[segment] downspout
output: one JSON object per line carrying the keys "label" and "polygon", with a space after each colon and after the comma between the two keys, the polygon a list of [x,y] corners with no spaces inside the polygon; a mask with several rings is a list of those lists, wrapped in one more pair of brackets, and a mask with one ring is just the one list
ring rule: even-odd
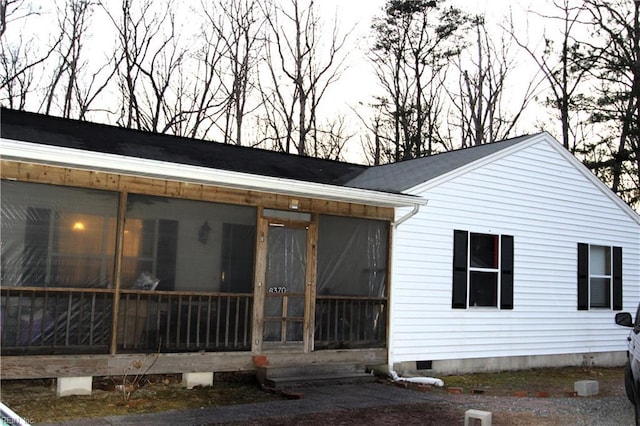
{"label": "downspout", "polygon": [[[408,382],[420,384],[424,384],[433,385],[441,387],[444,385],[443,381],[439,379],[430,377],[407,377],[409,378],[399,377],[398,374],[393,369],[391,353],[389,351],[387,358],[387,362],[388,374],[393,381]],[[419,212],[421,205],[427,206],[428,200],[423,204],[414,204],[413,209],[402,217],[392,223],[394,231],[402,224],[414,216]],[[391,327],[390,329],[388,338],[391,342]],[[393,312],[390,312],[390,321],[393,314]],[[389,300],[389,306],[392,307],[393,305]],[[388,345],[390,351],[392,345]]]}
{"label": "downspout", "polygon": [[[392,223],[394,232],[398,229],[398,227],[411,218],[417,214],[420,210],[421,202],[420,204],[416,203],[411,210],[411,211]],[[391,298],[391,291],[389,294],[389,305],[390,309],[389,314],[389,330],[387,338],[390,344],[392,340],[393,330],[393,321],[390,320],[393,318],[393,304]],[[389,343],[388,347],[387,358],[387,368],[389,373],[396,374],[393,370],[393,365],[391,361],[391,346]],[[425,201],[424,206],[428,205]],[[395,236],[394,239],[395,242]]]}
{"label": "downspout", "polygon": [[399,219],[393,222],[392,225],[396,228],[403,223],[418,213],[420,209],[421,205],[422,204],[414,204],[413,209]]}

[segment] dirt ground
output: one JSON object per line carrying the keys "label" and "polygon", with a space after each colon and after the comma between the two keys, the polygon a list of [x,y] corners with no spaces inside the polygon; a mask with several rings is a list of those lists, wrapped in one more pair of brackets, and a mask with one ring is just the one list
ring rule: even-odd
{"label": "dirt ground", "polygon": [[[559,368],[500,373],[440,377],[445,381],[445,388],[417,389],[416,385],[410,385],[418,390],[441,396],[438,401],[410,405],[337,411],[314,416],[273,418],[256,421],[253,425],[296,425],[357,424],[380,425],[403,424],[459,424],[467,405],[460,402],[466,398],[495,398],[492,408],[494,425],[543,425],[576,424],[574,416],[540,414],[539,406],[548,398],[576,398],[572,388],[575,381],[591,379],[599,382],[599,394],[593,398],[624,397],[623,368]],[[182,388],[179,375],[148,376],[138,380],[141,387],[132,391],[127,398],[126,389],[116,387],[123,384],[123,378],[103,378],[94,380],[94,390],[91,396],[78,396],[59,398],[55,397],[55,383],[51,380],[0,381],[1,400],[32,423],[45,422],[60,422],[80,418],[155,412],[170,410],[277,400],[285,397],[260,390],[253,375],[241,374],[216,374],[213,387],[188,390]],[[511,410],[509,403],[516,394],[531,397],[522,399],[526,409]],[[389,381],[381,380],[389,386],[398,386]],[[527,409],[526,404],[531,404],[531,410]]]}

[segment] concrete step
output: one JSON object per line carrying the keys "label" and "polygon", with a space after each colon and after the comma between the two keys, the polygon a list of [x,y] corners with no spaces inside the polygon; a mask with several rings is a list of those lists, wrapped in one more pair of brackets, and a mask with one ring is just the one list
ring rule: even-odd
{"label": "concrete step", "polygon": [[336,384],[358,383],[373,382],[377,378],[372,374],[365,373],[365,366],[351,363],[328,363],[326,364],[290,365],[284,365],[260,367],[256,368],[256,374],[260,383],[267,387],[280,388],[289,388],[305,386]]}
{"label": "concrete step", "polygon": [[320,375],[341,374],[364,372],[366,368],[365,366],[354,363],[316,363],[312,364],[288,365],[271,365],[264,367],[259,367],[265,369],[269,377],[277,377],[302,376],[312,374]]}
{"label": "concrete step", "polygon": [[376,377],[372,374],[360,373],[350,373],[352,374],[330,375],[325,376],[319,375],[315,375],[291,377],[287,377],[269,378],[265,380],[265,386],[278,389],[293,388],[311,386],[316,386],[342,384],[349,384],[370,383],[375,381]]}

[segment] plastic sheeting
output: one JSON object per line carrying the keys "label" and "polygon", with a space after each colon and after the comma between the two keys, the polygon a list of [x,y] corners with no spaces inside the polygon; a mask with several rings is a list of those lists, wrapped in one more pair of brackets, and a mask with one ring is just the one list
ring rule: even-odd
{"label": "plastic sheeting", "polygon": [[[275,226],[270,226],[268,236],[268,247],[265,302],[264,309],[265,322],[263,337],[266,342],[284,342],[303,341],[303,323],[305,304],[305,291],[307,256],[307,230],[302,228],[290,228]],[[282,321],[286,321],[285,335],[283,337]]]}
{"label": "plastic sheeting", "polygon": [[116,220],[119,195],[113,192],[10,181],[3,180],[1,184],[2,200],[2,284],[12,286],[65,287],[88,288],[112,288]]}
{"label": "plastic sheeting", "polygon": [[[113,288],[115,280],[113,276],[117,235],[116,229],[119,199],[117,192],[2,180],[1,184],[2,200],[2,286],[19,286],[86,288]],[[159,277],[158,290],[204,291],[219,291],[235,293],[249,293],[253,291],[256,209],[252,207],[129,194],[126,211],[121,280],[123,288],[132,288],[142,272]]]}
{"label": "plastic sheeting", "polygon": [[384,297],[386,292],[388,257],[389,222],[383,221],[325,215],[321,215],[319,221],[318,258],[317,291],[319,295],[359,296],[374,297]]}
{"label": "plastic sheeting", "polygon": [[127,200],[127,207],[123,254],[122,288],[132,288],[140,273],[151,273],[159,279],[157,290],[196,291],[218,291],[236,293],[253,293],[256,209],[252,207],[144,195],[130,194]]}

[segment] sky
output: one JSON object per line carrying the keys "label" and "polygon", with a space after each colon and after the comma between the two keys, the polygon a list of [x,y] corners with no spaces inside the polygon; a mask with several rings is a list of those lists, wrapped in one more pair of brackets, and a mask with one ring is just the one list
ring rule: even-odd
{"label": "sky", "polygon": [[[358,120],[353,114],[353,108],[357,108],[360,103],[366,104],[372,100],[372,95],[378,86],[377,80],[372,71],[372,65],[366,57],[367,39],[371,34],[371,21],[376,16],[382,16],[386,0],[321,0],[315,2],[328,26],[337,13],[340,26],[346,30],[353,28],[349,41],[353,46],[348,59],[348,67],[343,73],[340,80],[333,84],[328,94],[329,99],[327,103],[333,111],[338,111]],[[532,0],[451,0],[447,3],[454,5],[468,12],[485,16],[488,26],[495,28],[505,23],[505,17],[510,14],[518,27],[530,34],[528,40],[537,40],[542,34],[542,30],[547,24],[534,17],[527,15],[527,11],[532,8]],[[519,85],[523,79],[530,80],[535,70],[526,56],[523,56],[518,74],[512,81]],[[349,144],[348,160],[358,162],[362,154],[358,149],[358,144]],[[550,14],[554,9],[551,0],[537,0],[534,5],[538,11],[548,10]],[[514,93],[517,92],[517,87],[513,87]]]}
{"label": "sky", "polygon": [[[386,0],[314,0],[326,28],[330,29],[336,16],[340,27],[345,32],[350,30],[346,67],[339,80],[332,84],[327,94],[326,100],[323,104],[335,117],[335,113],[348,116],[353,129],[348,133],[361,134],[361,129],[353,124],[359,120],[352,111],[373,101],[373,94],[381,92],[372,70],[372,65],[366,57],[366,53],[369,46],[368,39],[371,35],[371,24],[374,16],[382,16]],[[504,17],[510,10],[519,26],[528,31],[538,29],[543,25],[525,25],[526,11],[532,0],[450,0],[447,4],[453,4],[471,13],[484,14],[490,26],[496,26],[504,21]],[[348,153],[348,161],[359,162],[363,153],[357,152],[358,143],[350,143],[353,152]],[[523,62],[521,73],[523,79],[530,79],[531,64]],[[534,5],[539,9],[550,4],[551,0],[537,0]],[[94,35],[100,33],[99,28],[93,28]],[[280,0],[286,4],[292,0]],[[104,17],[104,25],[110,25]],[[42,20],[51,18],[43,15]],[[188,12],[188,7],[181,10]],[[106,0],[116,2],[120,0]],[[48,3],[40,4],[44,7]],[[43,20],[43,25],[48,24]]]}
{"label": "sky", "polygon": [[[350,38],[355,47],[360,46],[360,49],[355,49],[354,54],[350,56],[350,68],[345,75],[339,93],[345,93],[345,89],[350,88],[347,92],[355,93],[351,97],[358,97],[356,88],[360,87],[367,91],[367,84],[375,84],[375,79],[371,72],[371,67],[364,54],[367,47],[366,39],[371,33],[371,23],[374,16],[383,16],[383,7],[387,0],[322,0],[316,2],[325,19],[330,20],[337,14],[342,28],[354,28]],[[526,12],[530,7],[531,2],[527,0],[451,0],[450,3],[455,5],[462,9],[471,13],[480,14],[485,16],[490,25],[495,26],[504,22],[505,15],[512,11],[515,20],[525,26]],[[538,8],[545,4],[549,4],[549,0],[537,0]],[[354,84],[357,80],[358,84]]]}

